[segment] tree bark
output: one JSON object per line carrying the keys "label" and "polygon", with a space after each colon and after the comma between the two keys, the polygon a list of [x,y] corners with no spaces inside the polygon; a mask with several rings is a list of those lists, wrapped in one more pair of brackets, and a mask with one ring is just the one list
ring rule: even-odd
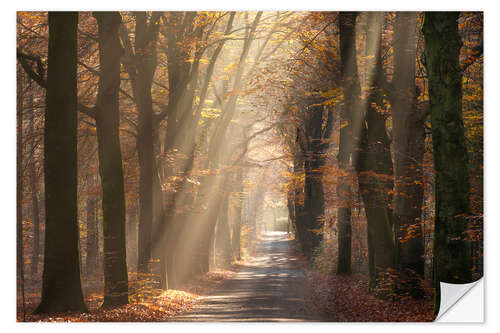
{"label": "tree bark", "polygon": [[304,157],[304,171],[305,175],[304,196],[304,212],[303,219],[299,221],[303,223],[302,231],[305,232],[302,237],[305,243],[304,254],[310,261],[320,247],[323,237],[324,209],[324,197],[322,180],[323,176],[322,168],[325,162],[325,153],[328,147],[328,142],[332,130],[333,114],[331,110],[321,104],[319,100],[314,98],[305,100],[305,107],[303,117],[303,130],[299,130],[299,145]]}
{"label": "tree bark", "polygon": [[425,41],[425,60],[429,81],[429,92],[433,150],[435,174],[435,204],[436,210],[434,240],[434,257],[436,290],[435,305],[435,313],[439,312],[440,295],[438,282],[455,283],[472,283],[471,260],[471,245],[466,233],[468,225],[467,217],[470,213],[469,195],[470,191],[468,161],[461,107],[462,91],[461,74],[459,62],[461,40],[458,30],[458,12],[426,12],[424,21],[423,30]]}
{"label": "tree bark", "polygon": [[140,176],[139,194],[140,200],[140,212],[138,249],[139,255],[138,270],[141,272],[148,272],[152,251],[152,241],[153,207],[152,201],[153,171],[153,153],[152,116],[153,112],[152,107],[150,90],[146,89],[143,92],[147,101],[143,107],[140,118],[141,117],[137,141],[137,146],[139,158]]}
{"label": "tree bark", "polygon": [[[174,157],[172,163],[163,167],[162,182],[169,183],[176,176],[186,179],[190,174],[194,157],[194,151],[197,121],[194,125],[192,107],[194,96],[194,89],[197,83],[197,70],[198,58],[194,61],[192,66],[185,60],[187,56],[186,51],[180,47],[180,43],[184,38],[185,34],[190,32],[196,12],[177,12],[168,14],[168,29],[165,35],[167,39],[167,49],[169,84],[169,100],[167,108],[167,124],[164,147],[164,152]],[[185,221],[186,212],[179,213],[175,212],[181,207],[186,196],[185,189],[185,180],[180,182],[175,180],[173,186],[176,190],[165,194],[165,205],[156,237],[162,237],[163,243],[160,256],[161,276],[161,286],[171,288],[176,287],[181,281],[184,269],[188,264],[179,259],[187,249],[183,248],[184,243],[180,240],[185,228],[189,228],[189,221]],[[191,68],[195,73],[190,77]]]}
{"label": "tree bark", "polygon": [[378,278],[386,271],[395,267],[395,249],[391,206],[392,198],[390,194],[393,188],[393,172],[390,148],[390,142],[386,130],[384,115],[377,110],[377,106],[381,106],[383,96],[380,87],[383,76],[381,57],[380,37],[383,25],[383,12],[369,12],[368,17],[368,30],[366,50],[368,60],[367,69],[367,80],[368,90],[367,103],[359,134],[359,144],[355,164],[358,175],[359,188],[364,205],[368,226],[368,241],[370,276],[370,288],[376,287]]}
{"label": "tree bark", "polygon": [[22,147],[23,133],[23,119],[22,115],[23,105],[23,99],[24,95],[23,90],[23,77],[22,72],[18,72],[17,83],[17,103],[16,116],[17,120],[16,161],[16,177],[17,181],[16,192],[16,199],[17,203],[16,212],[16,252],[17,286],[16,303],[19,307],[18,301],[19,295],[21,298],[21,307],[23,314],[24,319],[26,314],[25,301],[25,290],[24,267],[23,216],[23,197],[24,181],[22,163],[23,151]]}
{"label": "tree bark", "polygon": [[139,184],[139,215],[138,238],[138,271],[144,273],[149,272],[152,252],[153,204],[153,151],[154,138],[153,111],[151,89],[157,62],[156,42],[158,36],[160,12],[154,12],[148,23],[147,12],[134,12],[136,20],[134,54],[126,28],[122,25],[120,33],[125,46],[126,55],[123,59],[123,64],[129,75],[139,115],[138,131],[136,140],[139,162],[140,175]]}
{"label": "tree bark", "polygon": [[45,118],[45,149],[44,153],[46,222],[45,243],[45,255],[42,288],[42,299],[35,312],[40,313],[65,312],[87,312],[83,298],[81,286],[78,242],[77,199],[77,82],[76,78],[77,60],[77,34],[78,12],[49,12],[49,39],[48,58],[47,103]]}
{"label": "tree bark", "polygon": [[125,202],[122,160],[119,133],[119,104],[118,97],[120,85],[120,68],[121,44],[118,33],[121,22],[121,15],[117,12],[93,12],[98,23],[99,39],[99,48],[101,71],[96,109],[96,121],[99,161],[99,169],[103,192],[102,206],[103,214],[104,258],[104,297],[103,308],[114,307],[128,303],[128,280],[126,260],[125,211]]}
{"label": "tree bark", "polygon": [[338,259],[337,274],[351,274],[351,200],[352,190],[350,185],[349,168],[354,140],[353,125],[353,115],[360,112],[354,108],[359,107],[360,91],[360,85],[358,75],[356,51],[356,41],[355,26],[357,13],[353,12],[340,12],[339,17],[341,66],[344,101],[344,106],[340,114],[340,131],[338,160],[339,168],[344,174],[341,181],[337,187],[337,197],[339,202],[339,206],[337,210],[338,240]]}
{"label": "tree bark", "polygon": [[[305,160],[305,178],[304,201],[304,209],[306,213],[306,235],[309,239],[310,249],[305,253],[307,258],[312,259],[314,252],[320,246],[323,236],[324,198],[322,179],[322,172],[318,170],[324,163],[321,157],[316,155],[318,154],[314,149],[312,160]],[[313,111],[315,114],[322,113]]]}
{"label": "tree bark", "polygon": [[424,292],[419,281],[424,275],[424,255],[423,226],[421,221],[423,198],[423,159],[425,144],[425,129],[424,124],[425,116],[416,109],[417,95],[415,81],[415,70],[417,41],[416,36],[417,12],[397,12],[394,30],[394,77],[392,83],[394,90],[394,97],[391,101],[392,107],[392,133],[394,153],[394,166],[395,178],[393,219],[394,219],[397,253],[397,261],[401,276],[400,291],[404,293],[409,292],[415,298],[420,298],[424,296]]}

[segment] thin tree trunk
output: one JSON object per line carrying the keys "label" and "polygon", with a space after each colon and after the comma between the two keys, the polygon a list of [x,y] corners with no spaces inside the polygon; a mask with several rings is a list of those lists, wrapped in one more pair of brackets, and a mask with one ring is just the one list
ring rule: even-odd
{"label": "thin tree trunk", "polygon": [[241,260],[241,237],[242,215],[242,203],[243,181],[243,169],[239,168],[236,175],[235,183],[235,191],[233,199],[234,203],[234,221],[232,231],[232,259],[237,261]]}
{"label": "thin tree trunk", "polygon": [[[153,167],[153,153],[152,149],[153,145],[152,129],[152,106],[148,101],[148,105],[142,110],[137,145],[139,157],[140,173],[140,183],[139,188],[140,210],[138,250],[139,254],[138,271],[145,272],[149,271],[149,263],[151,259],[152,249],[152,226],[153,210],[152,203]],[[146,95],[150,96],[150,92],[145,92]]]}
{"label": "thin tree trunk", "polygon": [[35,279],[38,273],[39,260],[40,252],[40,214],[38,194],[38,189],[36,176],[30,175],[30,184],[32,196],[32,204],[33,226],[34,233],[33,244],[33,251],[31,267],[31,275],[32,279]]}
{"label": "thin tree trunk", "polygon": [[295,223],[296,235],[302,249],[302,252],[305,253],[309,252],[310,246],[306,239],[306,230],[304,222],[304,206],[299,202],[299,198],[304,189],[302,185],[299,181],[301,177],[304,172],[304,163],[301,157],[296,156],[297,152],[294,156],[293,174],[294,180],[294,209]]}
{"label": "thin tree trunk", "polygon": [[292,228],[295,224],[296,223],[295,212],[294,193],[292,184],[290,184],[290,185],[287,192],[287,200],[288,218],[287,229],[287,233],[290,233]]}
{"label": "thin tree trunk", "polygon": [[129,268],[129,270],[136,271],[137,269],[137,224],[138,226],[137,219],[137,205],[135,199],[131,205],[131,210],[127,215],[126,235],[127,237],[127,265]]}
{"label": "thin tree trunk", "polygon": [[[35,155],[33,152],[32,162],[30,165],[29,176],[31,195],[31,206],[33,225],[33,251],[31,267],[31,279],[36,279],[38,272],[40,249],[40,211],[38,195],[38,179],[36,169]],[[30,145],[34,153],[36,146],[35,148],[34,118],[34,110],[32,109],[30,113],[30,126],[29,130],[30,140]],[[30,107],[33,108],[33,98],[30,93]]]}
{"label": "thin tree trunk", "polygon": [[217,232],[217,240],[218,246],[222,254],[222,258],[221,266],[225,268],[229,267],[231,260],[231,236],[228,216],[229,208],[229,193],[224,190],[223,197],[221,198],[222,202],[220,206],[220,210],[218,215]]}
{"label": "thin tree trunk", "polygon": [[[167,212],[163,228],[167,230],[167,252],[165,256],[167,261],[173,263],[168,266],[169,273],[166,275],[171,279],[175,279],[175,284],[182,283],[191,277],[197,269],[199,263],[195,263],[195,245],[189,247],[197,221],[193,219],[193,215],[190,211],[194,198],[187,187],[191,186],[187,180],[192,171],[195,158],[196,134],[201,113],[215,67],[216,61],[223,47],[224,41],[218,44],[211,58],[199,93],[200,99],[193,115],[193,108],[194,96],[198,81],[199,56],[195,53],[195,60],[191,65],[185,61],[186,51],[179,47],[179,42],[193,27],[192,22],[196,16],[196,12],[179,13],[170,13],[169,20],[171,28],[164,34],[168,41],[168,62],[170,97],[169,96],[167,130],[165,146],[165,151],[170,153],[176,149],[177,153],[189,157],[175,160],[174,166],[166,169],[164,178],[167,179],[178,172],[184,179],[176,189],[175,193],[168,196],[167,207],[177,206],[187,213],[176,214],[172,208]],[[236,12],[230,12],[225,34],[229,35]],[[202,27],[196,27],[194,32],[199,38],[203,32]]]}
{"label": "thin tree trunk", "polygon": [[21,71],[18,71],[17,84],[17,118],[17,131],[16,154],[16,177],[17,179],[16,194],[17,207],[16,212],[16,241],[17,245],[16,249],[17,265],[17,296],[21,295],[21,307],[23,314],[23,320],[25,320],[26,311],[25,302],[24,258],[23,237],[23,194],[24,184],[22,162],[23,148],[22,150],[23,130],[23,119],[22,115],[23,103],[23,76]]}

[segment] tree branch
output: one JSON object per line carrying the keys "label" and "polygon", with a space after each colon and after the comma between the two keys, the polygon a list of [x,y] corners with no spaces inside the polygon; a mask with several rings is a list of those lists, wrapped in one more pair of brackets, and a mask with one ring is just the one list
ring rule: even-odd
{"label": "tree branch", "polygon": [[[45,73],[41,59],[41,58],[36,56],[27,54],[23,52],[17,47],[17,58],[19,59],[22,66],[25,71],[30,77],[32,79],[39,84],[42,88],[46,88],[46,82],[44,78],[44,73]],[[37,63],[38,72],[35,72],[32,67],[32,62],[30,65],[29,61]]]}
{"label": "tree branch", "polygon": [[[47,84],[44,78],[44,70],[41,58],[36,56],[27,54],[23,52],[18,48],[17,51],[17,57],[20,61],[23,68],[30,77],[32,79],[41,87],[45,89],[47,88]],[[91,108],[84,105],[79,102],[77,106],[78,111],[90,117],[95,119],[96,111],[95,107]],[[30,61],[37,62],[38,72],[33,71],[32,64],[27,63]]]}

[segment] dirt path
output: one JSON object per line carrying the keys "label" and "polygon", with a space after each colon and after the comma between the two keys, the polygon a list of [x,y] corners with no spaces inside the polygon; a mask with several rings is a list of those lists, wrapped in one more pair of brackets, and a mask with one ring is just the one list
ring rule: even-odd
{"label": "dirt path", "polygon": [[304,272],[298,268],[296,260],[292,255],[293,241],[287,239],[287,233],[275,232],[266,233],[257,246],[256,256],[246,265],[225,282],[210,296],[205,296],[198,305],[190,311],[172,319],[176,321],[315,321],[321,320],[308,311],[304,298],[307,293]]}

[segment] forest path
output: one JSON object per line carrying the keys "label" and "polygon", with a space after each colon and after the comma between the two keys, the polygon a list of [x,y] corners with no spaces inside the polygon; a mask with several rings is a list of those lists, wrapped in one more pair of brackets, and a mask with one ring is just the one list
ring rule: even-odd
{"label": "forest path", "polygon": [[317,321],[321,319],[309,311],[305,300],[307,293],[307,283],[305,273],[298,266],[297,260],[293,254],[294,241],[288,238],[287,232],[269,232],[262,235],[261,239],[257,245],[256,255],[230,278],[222,283],[210,296],[205,296],[193,309],[174,318],[173,321],[211,321],[215,322],[224,321]]}

